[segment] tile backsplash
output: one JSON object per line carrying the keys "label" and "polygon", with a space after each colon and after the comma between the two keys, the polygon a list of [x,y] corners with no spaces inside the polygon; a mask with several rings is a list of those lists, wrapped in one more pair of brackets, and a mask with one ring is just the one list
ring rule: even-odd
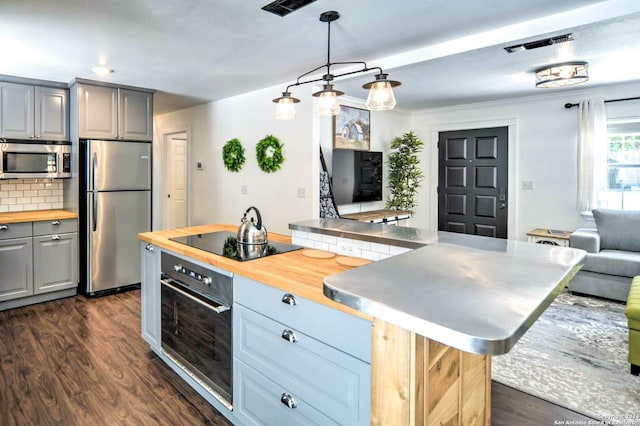
{"label": "tile backsplash", "polygon": [[36,178],[32,179],[20,179],[0,180],[0,212],[7,212],[54,209],[61,209],[63,205],[63,181],[59,179]]}

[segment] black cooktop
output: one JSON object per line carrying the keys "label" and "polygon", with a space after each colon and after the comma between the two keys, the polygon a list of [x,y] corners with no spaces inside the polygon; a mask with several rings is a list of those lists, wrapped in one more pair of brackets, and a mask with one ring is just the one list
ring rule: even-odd
{"label": "black cooktop", "polygon": [[257,257],[247,257],[238,249],[236,234],[231,232],[222,231],[194,235],[183,237],[170,238],[170,240],[212,253],[239,261],[252,260],[258,258],[302,249],[304,247],[284,243],[269,241],[266,249]]}

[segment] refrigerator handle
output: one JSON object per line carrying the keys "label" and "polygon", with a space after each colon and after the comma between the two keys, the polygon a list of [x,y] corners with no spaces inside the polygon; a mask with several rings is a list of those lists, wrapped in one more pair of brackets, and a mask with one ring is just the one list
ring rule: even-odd
{"label": "refrigerator handle", "polygon": [[95,191],[93,194],[93,210],[92,214],[93,226],[93,232],[96,232],[97,228],[98,212],[97,214],[98,208],[98,203],[97,199],[98,199],[97,195],[98,195]]}
{"label": "refrigerator handle", "polygon": [[95,191],[97,190],[97,176],[98,162],[97,153],[93,152],[92,169],[92,181],[93,179],[92,186],[92,190]]}

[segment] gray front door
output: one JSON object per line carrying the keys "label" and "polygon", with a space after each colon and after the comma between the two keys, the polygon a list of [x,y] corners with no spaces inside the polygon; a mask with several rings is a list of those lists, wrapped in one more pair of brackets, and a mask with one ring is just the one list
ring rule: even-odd
{"label": "gray front door", "polygon": [[501,238],[507,238],[508,150],[508,127],[441,132],[439,136],[438,148],[439,154],[438,169],[438,230]]}

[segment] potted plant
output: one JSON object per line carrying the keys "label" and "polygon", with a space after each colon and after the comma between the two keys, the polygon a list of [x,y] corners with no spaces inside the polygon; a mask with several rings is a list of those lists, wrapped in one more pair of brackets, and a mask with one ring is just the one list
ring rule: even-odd
{"label": "potted plant", "polygon": [[413,213],[412,209],[417,205],[415,198],[421,185],[420,182],[423,178],[423,173],[419,166],[420,160],[417,154],[421,151],[423,144],[421,140],[415,135],[412,130],[399,137],[394,138],[391,143],[391,152],[388,157],[387,163],[389,164],[388,184],[390,193],[386,203],[386,208],[389,209],[409,211]]}

